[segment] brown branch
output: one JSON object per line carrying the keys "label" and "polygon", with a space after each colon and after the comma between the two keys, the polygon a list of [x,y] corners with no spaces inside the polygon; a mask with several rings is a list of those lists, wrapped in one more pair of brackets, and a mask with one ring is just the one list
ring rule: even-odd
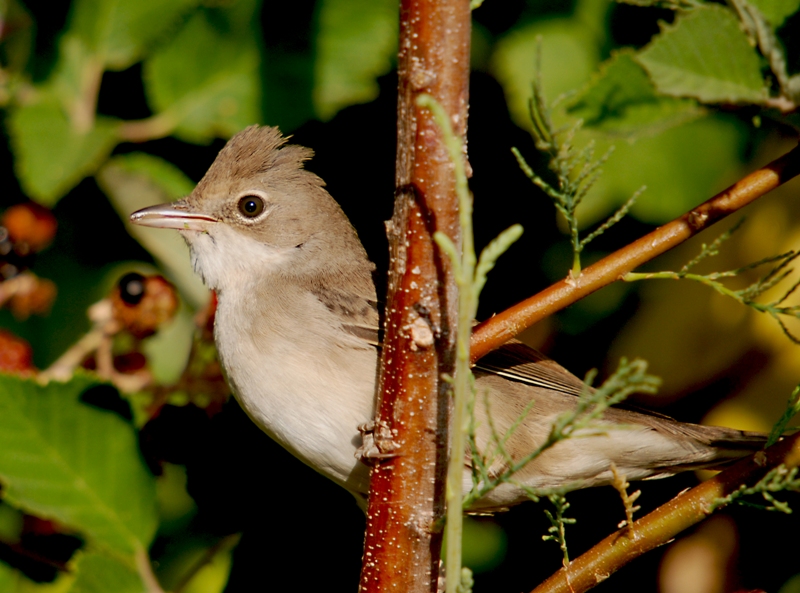
{"label": "brown branch", "polygon": [[470,31],[470,0],[402,0],[400,13],[398,135],[395,212],[388,226],[391,261],[385,323],[385,345],[382,350],[377,415],[373,437],[382,454],[372,470],[360,591],[389,591],[420,592],[437,590],[441,534],[435,527],[443,513],[443,490],[446,467],[449,390],[442,376],[453,372],[457,295],[448,259],[433,246],[433,232],[444,231],[459,245],[459,229],[453,168],[440,132],[430,112],[417,107],[414,100],[419,93],[431,94],[452,118],[454,132],[463,138],[466,133]]}
{"label": "brown branch", "polygon": [[800,174],[800,146],[742,179],[706,202],[583,270],[577,278],[569,276],[530,298],[483,322],[474,329],[472,338],[471,359],[475,361],[503,344],[530,326],[620,278],[637,267],[676,246],[718,221]]}
{"label": "brown branch", "polygon": [[612,534],[535,588],[532,593],[580,593],[593,587],[632,560],[646,552],[666,543],[683,530],[703,520],[713,512],[716,501],[736,490],[743,484],[752,485],[760,479],[770,470],[782,464],[790,469],[800,464],[800,433],[796,433],[771,447],[739,462],[705,482],[679,495],[671,501],[635,522],[630,530],[624,528]]}

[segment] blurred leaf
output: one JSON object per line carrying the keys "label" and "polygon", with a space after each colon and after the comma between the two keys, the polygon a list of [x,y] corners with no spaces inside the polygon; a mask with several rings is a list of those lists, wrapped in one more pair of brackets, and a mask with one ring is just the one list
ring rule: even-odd
{"label": "blurred leaf", "polygon": [[148,228],[130,224],[129,215],[139,209],[161,203],[173,201],[191,192],[195,185],[181,171],[162,159],[142,153],[132,153],[112,158],[96,175],[99,185],[108,196],[130,233],[148,250],[164,269],[171,280],[175,282],[194,308],[199,308],[207,303],[210,294],[192,268],[188,248],[178,232],[168,230]]}
{"label": "blurred leaf", "polygon": [[71,18],[67,29],[69,33],[80,38],[90,53],[102,64],[110,69],[123,70],[144,57],[145,50],[157,40],[167,35],[174,26],[180,16],[199,3],[199,0],[137,0],[133,2],[126,0],[75,0],[72,5]]}
{"label": "blurred leaf", "polygon": [[651,41],[637,56],[638,62],[647,70],[659,92],[669,95],[694,97],[705,102],[723,102],[727,103],[760,102],[766,99],[767,91],[760,70],[760,57],[741,29],[737,18],[729,9],[714,5],[708,5],[678,16],[673,25],[664,25],[662,32]]}
{"label": "blurred leaf", "polygon": [[800,0],[749,0],[749,4],[756,7],[773,27],[778,28],[783,24],[787,17],[797,12],[800,7]]}
{"label": "blurred leaf", "polygon": [[[9,505],[5,504],[0,500],[0,541],[7,543],[15,543],[19,541],[23,526],[23,514],[17,509]],[[4,591],[1,587],[0,591]]]}
{"label": "blurred leaf", "polygon": [[178,123],[174,136],[196,143],[206,143],[217,137],[229,137],[246,126],[260,121],[260,61],[258,15],[259,3],[255,0],[241,0],[229,7],[199,9],[172,40],[144,63],[144,80],[149,101],[155,112],[165,112]]}
{"label": "blurred leaf", "polygon": [[[225,589],[230,576],[232,564],[232,553],[229,545],[215,554],[208,563],[203,566],[189,582],[183,590],[186,593],[222,593]],[[235,542],[239,540],[232,540]]]}
{"label": "blurred leaf", "polygon": [[536,73],[537,49],[538,45],[537,38],[541,37],[541,71],[544,94],[550,102],[560,95],[578,88],[586,82],[599,61],[599,52],[591,31],[578,21],[570,19],[556,19],[534,23],[514,30],[499,41],[492,59],[492,72],[503,87],[512,117],[521,128],[530,129],[529,101],[532,95],[532,83]]}
{"label": "blurred leaf", "polygon": [[[7,75],[22,71],[27,64],[33,49],[34,33],[33,21],[25,7],[17,0],[1,0],[0,5],[0,20],[3,24],[3,29],[0,35],[0,63]],[[0,104],[4,104],[3,100],[8,98],[2,96],[7,81],[0,81]]]}
{"label": "blurred leaf", "polygon": [[41,102],[20,107],[10,112],[7,123],[15,160],[16,172],[24,191],[31,197],[45,205],[51,206],[82,179],[93,172],[107,157],[117,142],[117,121],[99,117],[92,128],[83,134],[75,130],[59,106],[50,102]]}
{"label": "blurred leaf", "polygon": [[660,132],[667,128],[684,123],[704,114],[705,110],[701,108],[692,100],[659,96],[643,69],[633,60],[633,52],[626,50],[615,54],[601,66],[600,71],[572,103],[568,110],[573,115],[583,119],[585,126],[597,128],[607,133],[631,139]]}
{"label": "blurred leaf", "polygon": [[149,545],[157,527],[154,480],[140,457],[136,436],[132,426],[115,414],[88,406],[79,401],[80,394],[97,383],[87,375],[78,375],[66,383],[51,382],[43,387],[33,381],[0,375],[0,479],[5,500],[24,511],[58,522],[83,534],[90,542],[124,554],[130,554]]}
{"label": "blurred leaf", "polygon": [[148,590],[134,567],[116,558],[96,552],[79,551],[73,561],[76,578],[68,593],[146,593]]}
{"label": "blurred leaf", "polygon": [[[184,305],[178,312],[173,319],[155,334],[143,342],[142,347],[149,363],[149,368],[156,382],[160,384],[173,384],[178,381],[186,366],[190,353],[193,338],[196,328],[194,317]],[[209,298],[209,290],[205,288],[202,294],[207,302]],[[164,234],[178,235],[173,231],[161,229]]]}
{"label": "blurred leaf", "polygon": [[71,577],[61,574],[53,583],[41,583],[35,582],[29,579],[21,572],[0,561],[0,592],[5,593],[66,593],[71,585]]}
{"label": "blurred leaf", "polygon": [[[734,118],[706,117],[681,125],[670,128],[655,136],[643,137],[632,144],[626,142],[616,143],[616,150],[603,167],[603,173],[582,205],[579,214],[582,228],[595,223],[624,202],[643,185],[647,188],[631,209],[630,215],[644,222],[659,224],[666,222],[704,201],[737,179],[741,165],[739,159],[747,133]],[[585,135],[597,141],[596,153],[602,154],[611,142],[609,138],[596,132],[583,131],[580,136]]]}
{"label": "blurred leaf", "polygon": [[484,572],[493,569],[502,562],[507,548],[507,537],[504,531],[495,523],[466,517],[463,526],[463,565],[469,567],[476,573]]}
{"label": "blurred leaf", "polygon": [[317,58],[315,64],[315,87],[313,93],[314,104],[317,114],[324,120],[330,119],[340,109],[351,104],[367,102],[377,97],[378,89],[376,78],[391,69],[397,45],[397,3],[392,0],[322,0],[318,4]]}

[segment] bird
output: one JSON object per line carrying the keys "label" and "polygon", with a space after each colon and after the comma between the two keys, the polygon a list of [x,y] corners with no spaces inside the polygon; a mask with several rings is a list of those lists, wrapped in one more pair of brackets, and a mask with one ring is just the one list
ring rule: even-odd
{"label": "bird", "polygon": [[[350,491],[363,508],[368,491],[369,468],[357,455],[363,439],[358,427],[374,418],[380,329],[373,265],[349,220],[318,176],[303,167],[313,154],[310,149],[289,143],[276,127],[252,125],[230,138],[192,193],[177,201],[138,210],[129,217],[137,225],[178,230],[188,245],[194,270],[217,295],[214,340],[228,384],[244,411],[265,433],[306,464]],[[719,468],[764,446],[764,434],[680,422],[664,416],[624,407],[610,407],[600,417],[601,429],[558,442],[472,504],[470,512],[499,511],[529,499],[526,488],[538,491],[566,490],[611,484],[616,472],[631,480],[663,478],[688,469]],[[504,447],[515,460],[536,449],[549,436],[554,420],[575,407],[587,388],[583,381],[552,360],[520,342],[511,342],[483,358],[474,369],[477,393],[487,393],[489,406],[475,405],[476,444],[481,451],[490,444],[493,429],[501,435],[518,423]],[[499,476],[509,468],[509,459],[501,455],[492,457],[487,476]],[[469,456],[465,451],[464,491],[473,487]]]}

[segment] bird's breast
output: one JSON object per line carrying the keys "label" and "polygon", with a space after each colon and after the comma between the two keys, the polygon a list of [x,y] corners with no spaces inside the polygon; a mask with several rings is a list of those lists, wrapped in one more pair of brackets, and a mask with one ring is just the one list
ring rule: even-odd
{"label": "bird's breast", "polygon": [[219,300],[215,328],[215,338],[221,361],[233,392],[245,411],[259,427],[302,461],[349,489],[366,491],[366,468],[353,456],[361,437],[356,426],[373,418],[377,352],[373,349],[352,347],[345,334],[331,323],[328,312],[309,294],[282,295],[271,302],[256,303],[252,298],[236,302],[221,294]]}

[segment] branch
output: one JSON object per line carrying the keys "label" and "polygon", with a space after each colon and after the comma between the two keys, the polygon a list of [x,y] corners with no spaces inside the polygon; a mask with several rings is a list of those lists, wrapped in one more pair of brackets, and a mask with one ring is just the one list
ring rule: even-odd
{"label": "branch", "polygon": [[682,531],[704,519],[720,506],[720,500],[736,492],[742,484],[755,484],[771,470],[782,464],[789,470],[800,465],[800,433],[796,433],[767,449],[742,460],[705,482],[679,495],[672,500],[634,523],[631,529],[625,528],[612,534],[535,588],[532,593],[580,593],[593,587],[632,560],[646,552],[666,543]]}
{"label": "branch", "polygon": [[701,205],[588,267],[576,277],[570,275],[539,293],[480,324],[473,331],[471,353],[471,358],[473,362],[495,349],[538,321],[553,314],[597,290],[619,279],[639,266],[685,241],[706,228],[800,174],[800,147],[796,147],[785,155],[747,176]]}
{"label": "branch", "polygon": [[361,592],[398,591],[417,593],[437,591],[442,536],[439,527],[443,512],[451,386],[442,377],[453,376],[458,295],[449,259],[433,243],[434,232],[445,233],[456,247],[460,242],[454,170],[440,130],[430,111],[417,106],[415,99],[422,93],[430,95],[442,106],[463,146],[466,133],[471,14],[469,0],[402,0],[400,11],[398,114],[398,135],[395,212],[388,226],[391,265],[379,379],[376,431],[389,437],[394,451],[377,459],[371,472],[366,534],[360,586]]}

